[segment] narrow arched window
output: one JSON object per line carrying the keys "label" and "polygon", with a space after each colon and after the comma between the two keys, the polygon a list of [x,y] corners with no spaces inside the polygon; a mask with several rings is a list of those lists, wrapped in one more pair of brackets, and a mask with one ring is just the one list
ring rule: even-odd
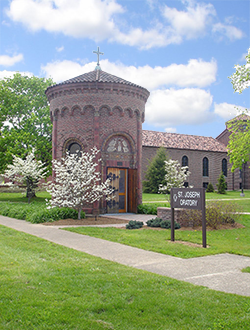
{"label": "narrow arched window", "polygon": [[204,176],[208,177],[209,175],[209,162],[207,157],[204,157],[203,160],[203,176]]}
{"label": "narrow arched window", "polygon": [[222,161],[222,172],[225,177],[227,177],[227,160],[224,158]]}
{"label": "narrow arched window", "polygon": [[188,166],[188,157],[187,156],[183,156],[182,159],[182,167],[187,166]]}

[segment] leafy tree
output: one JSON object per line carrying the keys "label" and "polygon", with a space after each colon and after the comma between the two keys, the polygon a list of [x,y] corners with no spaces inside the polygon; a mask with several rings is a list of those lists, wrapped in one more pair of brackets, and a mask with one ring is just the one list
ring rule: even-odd
{"label": "leafy tree", "polygon": [[228,78],[232,79],[231,80],[231,82],[236,93],[237,92],[242,93],[242,91],[250,86],[250,49],[249,47],[247,56],[245,57],[247,62],[246,65],[241,65],[243,66],[237,65],[235,65],[236,72]]}
{"label": "leafy tree", "polygon": [[94,161],[99,151],[94,147],[90,153],[86,152],[82,152],[75,154],[71,154],[67,153],[66,157],[59,160],[53,160],[53,169],[55,173],[55,182],[51,182],[47,189],[51,194],[52,199],[49,201],[50,207],[67,207],[72,208],[78,211],[78,219],[80,219],[81,209],[88,203],[93,203],[99,200],[104,196],[108,200],[112,198],[111,195],[113,191],[110,187],[110,181],[108,178],[105,182],[101,183],[101,174],[96,169],[98,163]]}
{"label": "leafy tree", "polygon": [[184,183],[189,175],[192,173],[188,171],[188,166],[185,166],[181,167],[180,163],[176,160],[168,159],[170,160],[165,161],[165,172],[166,170],[165,180],[166,184],[162,184],[160,185],[159,192],[164,192],[169,193],[171,188],[179,188],[183,187]]}
{"label": "leafy tree", "polygon": [[28,197],[28,204],[31,198],[35,196],[35,191],[38,186],[39,181],[46,176],[47,172],[45,166],[42,162],[35,159],[34,150],[31,151],[24,160],[21,158],[13,155],[13,164],[9,164],[5,172],[4,176],[20,184],[20,183],[26,186],[26,197]]}
{"label": "leafy tree", "polygon": [[155,156],[152,160],[149,165],[145,176],[145,180],[143,182],[143,189],[144,193],[158,193],[159,187],[159,185],[164,183],[165,185],[165,177],[166,173],[165,166],[165,161],[167,160],[166,151],[164,147],[160,147],[157,152]]}
{"label": "leafy tree", "polygon": [[222,172],[218,180],[218,184],[216,185],[217,187],[217,192],[220,194],[225,194],[226,192],[227,185],[226,184],[225,178],[223,174]]}
{"label": "leafy tree", "polygon": [[51,169],[52,131],[52,124],[50,118],[49,105],[45,93],[46,88],[54,83],[52,80],[43,78],[23,76],[18,72],[11,78],[5,78],[0,81],[0,173],[3,172],[12,161],[12,154],[24,159],[34,147],[36,151],[36,157],[44,163]]}
{"label": "leafy tree", "polygon": [[[228,153],[230,157],[230,161],[232,164],[232,171],[235,171],[236,167],[242,169],[243,164],[249,160],[250,150],[250,143],[249,145],[250,137],[250,122],[249,117],[243,114],[235,120],[229,121],[228,128],[231,133],[229,140],[228,149]],[[233,75],[229,77],[233,85],[235,92],[243,93],[241,92],[250,86],[250,49],[249,47],[248,54],[246,57],[247,63],[241,66],[237,65],[235,67],[236,71]]]}
{"label": "leafy tree", "polygon": [[250,149],[250,122],[249,117],[245,115],[241,115],[234,120],[231,120],[228,124],[228,128],[231,133],[229,140],[228,149],[228,153],[230,157],[230,161],[232,164],[232,171],[235,171],[237,168],[242,169],[243,164],[249,161]]}

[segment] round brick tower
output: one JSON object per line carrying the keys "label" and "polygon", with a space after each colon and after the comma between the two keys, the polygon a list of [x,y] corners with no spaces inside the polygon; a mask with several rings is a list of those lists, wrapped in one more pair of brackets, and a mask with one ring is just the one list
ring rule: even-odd
{"label": "round brick tower", "polygon": [[77,150],[88,151],[95,146],[101,151],[102,163],[98,166],[104,180],[109,176],[112,180],[112,185],[115,189],[115,197],[112,202],[101,201],[85,208],[86,213],[101,213],[136,212],[137,205],[141,203],[142,195],[141,172],[142,138],[142,125],[145,113],[145,105],[150,93],[144,88],[103,71],[98,66],[95,71],[90,72],[50,87],[46,91],[46,95],[50,103],[50,111],[53,124],[52,144],[53,152],[53,159],[60,159],[68,151],[73,153]]}

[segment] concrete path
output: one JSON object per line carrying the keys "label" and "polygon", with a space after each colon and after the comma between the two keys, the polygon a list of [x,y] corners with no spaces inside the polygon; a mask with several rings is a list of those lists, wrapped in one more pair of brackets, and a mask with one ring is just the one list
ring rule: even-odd
{"label": "concrete path", "polygon": [[18,220],[2,216],[0,216],[0,224],[53,242],[62,245],[105,259],[125,265],[184,281],[199,285],[205,286],[211,289],[250,297],[250,273],[242,273],[241,269],[250,266],[250,258],[248,257],[226,254],[187,259],[183,259],[139,249],[128,246],[99,239],[62,230],[57,227],[38,224],[32,224],[22,220]]}

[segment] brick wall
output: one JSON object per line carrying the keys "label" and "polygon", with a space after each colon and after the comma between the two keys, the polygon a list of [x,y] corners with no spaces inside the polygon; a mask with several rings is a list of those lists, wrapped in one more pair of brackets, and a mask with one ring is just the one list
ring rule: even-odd
{"label": "brick wall", "polygon": [[[177,160],[182,164],[182,156],[188,156],[188,162],[189,170],[191,173],[187,180],[189,186],[193,186],[195,188],[199,188],[203,187],[203,183],[207,183],[211,182],[215,188],[222,170],[222,160],[223,158],[227,159],[228,170],[226,179],[227,185],[229,190],[232,190],[237,181],[233,183],[235,179],[240,180],[236,177],[234,180],[235,175],[230,171],[229,157],[228,159],[227,153],[221,152],[213,152],[193,150],[177,149],[167,149],[167,154],[168,158],[172,159]],[[147,168],[150,160],[156,155],[158,148],[156,147],[151,147],[143,146],[142,151],[142,179],[144,179]],[[207,156],[209,163],[209,177],[203,177],[203,158]]]}

